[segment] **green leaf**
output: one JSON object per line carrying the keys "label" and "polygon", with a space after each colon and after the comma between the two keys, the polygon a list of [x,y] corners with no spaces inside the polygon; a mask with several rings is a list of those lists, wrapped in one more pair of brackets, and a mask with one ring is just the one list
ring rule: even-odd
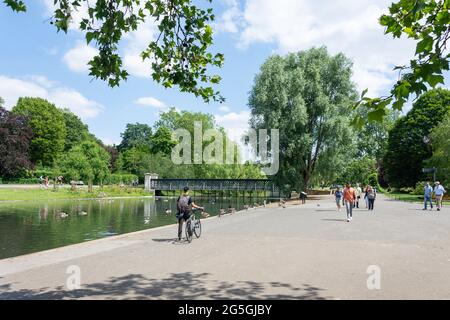
{"label": "green leaf", "polygon": [[426,79],[426,80],[433,88],[437,86],[436,85],[440,83],[443,84],[444,84],[444,77],[441,75],[429,75]]}
{"label": "green leaf", "polygon": [[386,109],[384,108],[379,108],[379,109],[372,111],[368,113],[368,120],[371,122],[375,121],[380,122],[381,122],[386,114]]}
{"label": "green leaf", "polygon": [[431,51],[433,47],[433,39],[432,37],[427,35],[427,36],[417,44],[416,51],[416,55],[422,53],[426,53]]}

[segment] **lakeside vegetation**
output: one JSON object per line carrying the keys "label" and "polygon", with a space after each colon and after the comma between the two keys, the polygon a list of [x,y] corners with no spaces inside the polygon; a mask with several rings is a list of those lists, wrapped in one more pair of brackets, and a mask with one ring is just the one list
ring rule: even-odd
{"label": "lakeside vegetation", "polygon": [[55,190],[51,187],[47,189],[13,188],[15,187],[0,188],[0,201],[20,201],[25,200],[33,201],[38,200],[69,199],[86,199],[97,198],[122,197],[137,197],[150,196],[154,194],[141,188],[110,186],[101,188],[99,187],[94,187],[90,193],[87,187],[78,187],[74,190],[68,187],[62,187]]}

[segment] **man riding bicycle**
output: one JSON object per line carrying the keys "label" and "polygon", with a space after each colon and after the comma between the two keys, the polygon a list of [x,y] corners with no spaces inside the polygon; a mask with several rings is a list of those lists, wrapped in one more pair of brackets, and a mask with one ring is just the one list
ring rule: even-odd
{"label": "man riding bicycle", "polygon": [[177,208],[178,212],[176,216],[178,220],[178,241],[181,241],[183,222],[188,220],[190,216],[191,207],[196,209],[203,210],[204,210],[204,208],[196,205],[192,200],[191,196],[189,194],[189,187],[185,187],[183,190],[183,194],[178,197],[177,202]]}

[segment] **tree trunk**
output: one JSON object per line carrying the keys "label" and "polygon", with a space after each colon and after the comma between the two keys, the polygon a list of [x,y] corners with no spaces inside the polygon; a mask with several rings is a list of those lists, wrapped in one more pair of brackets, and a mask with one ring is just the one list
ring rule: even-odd
{"label": "tree trunk", "polygon": [[91,193],[93,192],[93,184],[92,180],[89,180],[88,187],[88,192]]}
{"label": "tree trunk", "polygon": [[304,191],[307,192],[307,189],[310,178],[310,174],[308,170],[304,170],[303,173],[303,181]]}

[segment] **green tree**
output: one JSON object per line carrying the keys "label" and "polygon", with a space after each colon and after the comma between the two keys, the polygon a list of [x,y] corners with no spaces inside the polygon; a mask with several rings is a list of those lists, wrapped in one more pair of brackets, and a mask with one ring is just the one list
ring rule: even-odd
{"label": "green tree", "polygon": [[349,162],[343,167],[339,171],[340,175],[338,177],[335,182],[342,185],[348,182],[354,184],[358,183],[367,185],[370,181],[369,177],[370,178],[373,174],[377,174],[377,165],[376,160],[367,156],[362,158],[353,160]]}
{"label": "green tree", "polygon": [[[384,122],[366,122],[361,129],[357,130],[356,151],[356,157],[360,158],[367,157],[375,159],[380,162],[386,151],[389,132],[393,127],[396,121],[399,117],[399,112],[397,111],[388,110]],[[357,111],[360,112],[364,118],[367,116],[367,109],[361,109]]]}
{"label": "green tree", "polygon": [[444,120],[437,126],[433,129],[430,135],[431,142],[433,153],[431,158],[426,162],[428,167],[435,167],[438,169],[437,176],[440,181],[447,185],[450,185],[450,113],[448,113]]}
{"label": "green tree", "polygon": [[124,151],[120,153],[117,163],[119,170],[137,175],[140,175],[141,171],[145,166],[144,162],[149,153],[144,151],[139,148],[134,147]]}
{"label": "green tree", "polygon": [[432,156],[432,146],[428,143],[430,131],[441,122],[450,109],[450,90],[436,89],[428,92],[421,96],[413,106],[412,110],[404,117],[399,119],[389,134],[387,151],[383,161],[386,172],[386,177],[389,184],[395,187],[414,187],[417,182],[421,180],[424,161]]}
{"label": "green tree", "polygon": [[89,160],[80,148],[74,148],[58,160],[55,164],[55,168],[54,172],[63,175],[66,181],[86,181],[90,183],[94,179],[94,174]]}
{"label": "green tree", "polygon": [[194,165],[177,165],[172,162],[171,158],[161,153],[149,155],[150,154],[143,155],[137,173],[139,176],[143,176],[147,172],[156,173],[162,178],[195,178],[196,174],[194,169]]}
{"label": "green tree", "polygon": [[161,153],[167,156],[170,156],[173,148],[176,144],[176,142],[173,138],[172,135],[172,131],[168,128],[164,126],[160,126],[156,131],[152,139],[152,153],[157,154],[157,153]]}
{"label": "green tree", "polygon": [[152,131],[151,127],[145,124],[135,123],[137,124],[127,124],[125,132],[121,134],[122,140],[121,144],[118,147],[119,150],[122,151],[128,150],[133,148],[137,148],[145,152],[150,152],[152,145]]}
{"label": "green tree", "polygon": [[[155,0],[118,0],[98,1],[80,0],[76,1],[60,0],[54,0],[55,10],[49,22],[58,30],[67,33],[75,12],[79,15],[83,13],[85,8],[86,14],[82,15],[80,23],[77,27],[84,33],[87,43],[94,43],[98,50],[97,55],[89,62],[90,68],[90,75],[108,82],[111,87],[118,86],[121,81],[126,80],[129,74],[123,67],[121,54],[118,45],[127,33],[137,30],[138,26],[146,22],[153,22],[159,31],[157,39],[149,43],[148,47],[141,54],[142,60],[153,61],[148,69],[154,80],[168,88],[178,85],[182,92],[188,92],[200,97],[208,102],[212,99],[222,101],[221,95],[213,90],[213,85],[218,84],[221,80],[220,76],[208,74],[207,68],[211,66],[218,67],[223,66],[224,58],[222,54],[213,54],[208,50],[212,44],[212,29],[210,25],[214,20],[214,15],[211,8],[200,8],[195,0],[173,0],[169,1]],[[27,10],[26,1],[20,0],[2,0],[6,5],[16,12],[23,12]],[[206,0],[207,4],[212,0]]]}
{"label": "green tree", "polygon": [[185,129],[189,131],[193,136],[194,132],[194,122],[201,122],[202,126],[202,134],[208,129],[218,128],[213,115],[201,112],[197,112],[183,111],[179,112],[174,107],[169,110],[160,114],[160,119],[156,122],[155,127],[157,130],[161,127],[166,127],[173,131],[180,129]]}
{"label": "green tree", "polygon": [[286,186],[292,190],[306,188],[315,172],[317,166],[319,162],[333,163],[339,154],[351,148],[353,137],[351,130],[348,125],[348,115],[352,104],[355,100],[355,89],[351,80],[352,64],[342,53],[335,56],[329,56],[326,48],[322,47],[284,56],[272,56],[263,64],[250,93],[249,104],[251,111],[251,126],[256,129],[280,129],[280,169],[275,178],[282,187]]}
{"label": "green tree", "polygon": [[60,157],[56,164],[59,171],[65,176],[66,180],[77,180],[81,179],[85,181],[88,181],[90,186],[95,182],[102,184],[103,181],[109,173],[109,167],[110,155],[98,144],[92,141],[85,141],[74,147],[66,154]]}
{"label": "green tree", "polygon": [[[194,146],[195,132],[195,123],[201,123],[202,131],[202,135],[205,134],[206,130],[212,129],[216,129],[220,130],[220,128],[216,125],[215,120],[213,115],[200,112],[195,112],[183,111],[179,112],[174,108],[172,108],[168,111],[160,114],[160,119],[156,122],[155,127],[158,130],[163,127],[167,128],[172,131],[179,129],[187,130],[190,134],[191,138],[191,162],[195,163],[196,150]],[[195,173],[193,177],[198,178],[203,178],[208,175],[207,173],[208,169],[203,158],[201,165],[193,165]],[[199,152],[203,152],[205,146],[209,143],[203,140],[202,145],[202,150]],[[187,168],[191,164],[183,164],[179,166]]]}
{"label": "green tree", "polygon": [[91,137],[89,131],[88,126],[84,124],[78,116],[73,113],[68,109],[63,109],[62,112],[64,118],[66,130],[66,136],[65,140],[64,151],[69,151],[70,149],[84,141],[89,140]]}
{"label": "green tree", "polygon": [[64,149],[66,133],[66,128],[63,113],[56,106],[41,98],[19,98],[17,104],[12,110],[13,113],[27,117],[34,134],[30,147],[30,154],[32,162],[37,163],[41,163],[45,166],[52,166],[55,160]]}
{"label": "green tree", "polygon": [[[433,88],[440,83],[444,83],[443,71],[449,70],[450,55],[447,50],[447,43],[450,38],[450,1],[446,0],[400,0],[391,4],[388,14],[383,15],[380,19],[380,24],[386,28],[386,34],[390,34],[395,38],[399,38],[403,35],[417,42],[415,56],[408,65],[394,67],[400,72],[399,80],[393,87],[389,96],[375,99],[366,98],[363,92],[361,103],[368,107],[372,119],[380,120],[386,114],[388,105],[392,104],[393,109],[401,111],[405,102],[409,99],[411,95],[419,96],[425,92],[431,87]],[[364,119],[357,117],[354,122],[361,124]]]}

